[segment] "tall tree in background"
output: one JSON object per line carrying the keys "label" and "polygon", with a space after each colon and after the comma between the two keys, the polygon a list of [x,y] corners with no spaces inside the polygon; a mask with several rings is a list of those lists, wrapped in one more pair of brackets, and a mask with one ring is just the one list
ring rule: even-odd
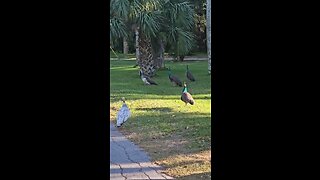
{"label": "tall tree in background", "polygon": [[208,61],[208,73],[211,74],[211,0],[207,0],[206,12],[207,26],[207,45]]}
{"label": "tall tree in background", "polygon": [[136,57],[136,66],[139,65],[140,60],[139,59],[140,55],[139,50],[139,26],[138,28],[135,24],[133,28],[134,29],[135,37],[135,43]]}
{"label": "tall tree in background", "polygon": [[207,0],[207,9],[206,7],[207,15],[207,44],[208,60],[208,73],[211,74],[211,0]]}
{"label": "tall tree in background", "polygon": [[166,21],[163,25],[163,31],[166,35],[167,45],[171,46],[171,52],[173,52],[174,56],[180,60],[183,61],[184,56],[188,54],[191,50],[194,45],[194,36],[193,31],[195,23],[194,18],[195,20],[195,13],[194,8],[191,3],[187,1],[176,0],[174,1],[170,1],[170,3],[167,3],[164,9],[164,14]]}
{"label": "tall tree in background", "polygon": [[128,54],[129,48],[127,37],[123,37],[123,54],[126,55]]}
{"label": "tall tree in background", "polygon": [[186,1],[178,0],[170,0],[163,4],[161,13],[163,18],[162,19],[160,30],[155,41],[153,41],[155,62],[156,62],[157,67],[162,68],[164,67],[164,52],[166,48],[169,53],[173,54],[174,57],[180,60],[183,60],[183,57],[189,53],[194,45],[194,35],[193,30],[195,25],[194,20],[195,13],[192,4]]}
{"label": "tall tree in background", "polygon": [[127,9],[129,9],[129,2],[127,1],[116,1],[119,3],[113,3],[116,2],[111,0],[110,3],[110,45],[111,47],[112,43],[118,39],[126,39],[128,35],[127,30],[128,18],[128,14]]}
{"label": "tall tree in background", "polygon": [[119,38],[120,37],[128,37],[130,27],[127,25],[127,21],[131,23],[131,28],[133,28],[136,36],[136,52],[138,64],[144,75],[153,76],[156,70],[162,62],[158,63],[157,60],[159,56],[163,61],[163,56],[165,43],[170,45],[173,52],[179,56],[187,54],[190,51],[193,44],[192,39],[193,35],[192,30],[194,22],[194,12],[190,3],[185,1],[179,0],[111,0],[110,5],[110,36]]}
{"label": "tall tree in background", "polygon": [[192,50],[192,51],[197,52],[207,52],[206,32],[206,0],[191,0],[189,1],[193,4],[195,13],[195,24],[194,29],[195,41],[195,45]]}
{"label": "tall tree in background", "polygon": [[[112,37],[128,37],[128,34],[132,32],[130,26],[133,28],[137,37],[136,46],[137,46],[136,50],[138,51],[137,56],[138,63],[144,75],[151,76],[154,74],[155,69],[153,61],[153,56],[152,52],[151,39],[156,37],[157,32],[159,31],[160,16],[161,0],[110,0],[110,32]],[[131,24],[128,27],[128,22]]]}

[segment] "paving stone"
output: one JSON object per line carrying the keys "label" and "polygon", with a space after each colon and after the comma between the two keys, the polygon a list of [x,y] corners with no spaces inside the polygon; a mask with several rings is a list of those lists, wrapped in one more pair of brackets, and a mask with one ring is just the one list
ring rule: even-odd
{"label": "paving stone", "polygon": [[133,179],[175,179],[162,173],[163,168],[157,165],[150,162],[150,158],[144,151],[124,137],[117,129],[114,124],[110,123],[110,179],[114,180]]}

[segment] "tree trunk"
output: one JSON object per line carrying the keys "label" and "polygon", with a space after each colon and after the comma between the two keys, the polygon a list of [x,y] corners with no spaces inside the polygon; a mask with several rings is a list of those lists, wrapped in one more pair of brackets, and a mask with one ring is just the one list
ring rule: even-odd
{"label": "tree trunk", "polygon": [[208,62],[208,73],[211,74],[211,0],[207,0],[206,10],[206,14],[207,18],[206,17],[207,29],[207,46]]}
{"label": "tree trunk", "polygon": [[140,62],[139,58],[140,54],[139,47],[139,27],[136,27],[135,30],[135,42],[136,56],[136,66],[138,66],[139,65],[140,67],[139,61]]}
{"label": "tree trunk", "polygon": [[160,61],[159,65],[160,63],[160,68],[165,68],[164,59],[164,53],[165,47],[164,49],[164,44],[163,40],[160,40],[160,58],[159,56],[160,60],[159,58]]}
{"label": "tree trunk", "polygon": [[128,47],[128,42],[126,37],[123,37],[123,54],[126,55],[128,54],[129,46]]}
{"label": "tree trunk", "polygon": [[139,39],[139,65],[144,75],[151,77],[154,75],[156,69],[154,65],[153,55],[151,42],[150,38],[146,38],[146,36],[142,34],[140,34]]}
{"label": "tree trunk", "polygon": [[186,56],[183,55],[179,55],[178,58],[178,60],[182,62],[183,60],[184,62],[184,57]]}
{"label": "tree trunk", "polygon": [[164,62],[164,42],[161,40],[158,41],[160,46],[158,51],[156,52],[154,52],[154,63],[156,64],[154,64],[157,69],[160,69],[165,67]]}

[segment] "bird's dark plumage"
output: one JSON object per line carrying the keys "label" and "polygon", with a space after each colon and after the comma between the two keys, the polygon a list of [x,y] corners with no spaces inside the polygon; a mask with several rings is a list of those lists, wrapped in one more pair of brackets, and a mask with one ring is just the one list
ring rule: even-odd
{"label": "bird's dark plumage", "polygon": [[146,76],[145,79],[146,77],[147,82],[151,83],[149,84],[152,85],[159,85],[157,83],[150,78]]}
{"label": "bird's dark plumage", "polygon": [[191,94],[188,92],[186,83],[184,83],[184,87],[182,91],[181,99],[184,103],[185,101],[186,106],[189,102],[189,104],[194,105],[195,102]]}
{"label": "bird's dark plumage", "polygon": [[144,75],[140,69],[139,73],[140,77],[144,83],[144,84],[149,85],[159,85],[149,77]]}
{"label": "bird's dark plumage", "polygon": [[188,66],[187,64],[187,69],[186,74],[187,78],[191,81],[195,81],[195,79],[191,72],[190,71],[188,67]]}
{"label": "bird's dark plumage", "polygon": [[169,66],[168,74],[169,78],[170,81],[181,87],[182,87],[182,83],[180,79],[177,77],[171,74],[171,70]]}

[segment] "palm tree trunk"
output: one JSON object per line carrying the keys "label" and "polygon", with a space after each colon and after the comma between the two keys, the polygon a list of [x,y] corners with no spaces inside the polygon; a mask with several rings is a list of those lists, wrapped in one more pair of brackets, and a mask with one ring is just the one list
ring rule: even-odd
{"label": "palm tree trunk", "polygon": [[142,34],[140,34],[139,39],[139,64],[140,68],[144,74],[145,75],[151,77],[154,75],[156,69],[154,65],[153,55],[151,41],[148,37],[147,39],[146,36]]}
{"label": "palm tree trunk", "polygon": [[165,47],[164,49],[164,44],[163,40],[160,40],[160,59],[159,57],[160,62],[159,65],[160,63],[160,68],[165,68],[164,59],[164,51]]}
{"label": "palm tree trunk", "polygon": [[211,74],[211,0],[207,0],[206,10],[206,14],[207,18],[206,17],[207,29],[207,45],[208,61],[208,73]]}
{"label": "palm tree trunk", "polygon": [[153,59],[154,57],[154,62],[155,68],[156,66],[159,70],[160,69],[165,67],[164,62],[164,44],[163,40],[160,40],[158,41],[160,46],[157,52],[154,52],[153,57],[154,55]]}
{"label": "palm tree trunk", "polygon": [[135,30],[135,42],[136,56],[136,66],[138,66],[139,65],[140,67],[139,61],[140,62],[139,58],[140,54],[139,47],[139,27],[136,27]]}
{"label": "palm tree trunk", "polygon": [[178,60],[182,62],[183,60],[184,62],[184,57],[186,56],[183,55],[179,55],[178,58]]}
{"label": "palm tree trunk", "polygon": [[128,42],[126,37],[123,37],[123,54],[126,55],[128,54],[128,48],[129,50]]}

